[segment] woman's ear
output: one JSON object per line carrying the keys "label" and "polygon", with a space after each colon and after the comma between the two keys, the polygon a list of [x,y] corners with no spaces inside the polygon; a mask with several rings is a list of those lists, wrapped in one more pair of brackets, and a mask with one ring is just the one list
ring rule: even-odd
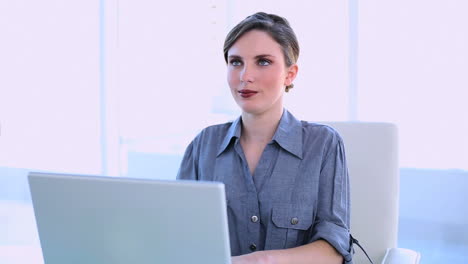
{"label": "woman's ear", "polygon": [[297,64],[292,64],[294,65],[289,66],[287,70],[287,74],[286,76],[284,85],[287,86],[291,85],[296,77],[298,72],[298,68]]}

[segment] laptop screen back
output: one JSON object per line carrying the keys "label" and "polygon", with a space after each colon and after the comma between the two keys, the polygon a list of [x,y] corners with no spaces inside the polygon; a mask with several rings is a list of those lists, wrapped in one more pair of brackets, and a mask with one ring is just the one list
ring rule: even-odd
{"label": "laptop screen back", "polygon": [[46,264],[85,263],[115,264],[120,263],[198,263],[211,264],[230,263],[230,253],[224,187],[222,183],[204,182],[145,180],[89,176],[32,173],[28,176],[39,235],[44,258]]}

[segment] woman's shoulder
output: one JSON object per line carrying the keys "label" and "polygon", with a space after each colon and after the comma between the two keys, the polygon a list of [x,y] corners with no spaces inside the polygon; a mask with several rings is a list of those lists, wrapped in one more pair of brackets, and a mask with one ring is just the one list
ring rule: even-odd
{"label": "woman's shoulder", "polygon": [[307,136],[330,138],[341,140],[341,137],[337,130],[327,124],[317,122],[301,121],[303,130],[303,133]]}
{"label": "woman's shoulder", "polygon": [[229,121],[224,123],[211,125],[204,128],[199,134],[206,136],[215,136],[226,135],[233,124],[233,121]]}
{"label": "woman's shoulder", "polygon": [[306,148],[312,151],[317,151],[322,154],[326,157],[333,153],[337,154],[336,150],[344,148],[344,143],[342,138],[338,131],[330,125],[322,123],[318,123],[302,121],[303,129],[303,145],[314,146],[314,148]]}
{"label": "woman's shoulder", "polygon": [[202,131],[202,133],[215,133],[213,134],[222,133],[226,133],[232,125],[234,121],[228,121],[228,122],[217,124],[212,125],[205,127]]}
{"label": "woman's shoulder", "polygon": [[297,119],[293,114],[286,110],[285,113],[286,118],[281,119],[285,119],[287,124],[285,127],[283,123],[283,129],[289,132],[293,132],[299,128],[302,130],[302,136],[306,138],[311,137],[316,139],[319,138],[340,138],[339,134],[334,128],[330,126],[325,123],[308,121]]}

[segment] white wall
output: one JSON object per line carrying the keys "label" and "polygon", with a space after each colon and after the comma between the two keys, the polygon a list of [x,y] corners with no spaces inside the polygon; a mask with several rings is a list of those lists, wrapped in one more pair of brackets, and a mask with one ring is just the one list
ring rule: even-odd
{"label": "white wall", "polygon": [[40,1],[14,0],[16,1],[0,1],[0,123],[1,127],[0,144],[0,166],[61,171],[70,171],[82,173],[100,173],[101,167],[100,151],[99,94],[99,3],[95,1],[54,1],[50,0]]}
{"label": "white wall", "polygon": [[400,141],[401,167],[435,168],[441,169],[456,168],[468,169],[468,76],[468,18],[467,14],[468,2],[462,0],[432,1],[420,0],[374,1],[366,0],[359,3],[359,22],[358,111],[360,120],[395,122],[400,128]]}

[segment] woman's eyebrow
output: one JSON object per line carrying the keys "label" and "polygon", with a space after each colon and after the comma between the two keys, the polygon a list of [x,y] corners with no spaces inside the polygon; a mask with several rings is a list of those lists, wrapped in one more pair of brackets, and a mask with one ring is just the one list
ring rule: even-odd
{"label": "woman's eyebrow", "polygon": [[[274,55],[266,54],[259,54],[261,55],[257,55],[253,58],[255,59],[259,59],[269,57],[275,58],[275,56]],[[237,55],[229,55],[228,58],[231,59],[244,59],[241,56]]]}
{"label": "woman's eyebrow", "polygon": [[237,55],[231,55],[227,57],[230,59],[242,59],[242,57]]}
{"label": "woman's eyebrow", "polygon": [[261,54],[256,56],[255,55],[255,59],[258,59],[268,57],[273,57],[274,59],[275,56],[268,54]]}

